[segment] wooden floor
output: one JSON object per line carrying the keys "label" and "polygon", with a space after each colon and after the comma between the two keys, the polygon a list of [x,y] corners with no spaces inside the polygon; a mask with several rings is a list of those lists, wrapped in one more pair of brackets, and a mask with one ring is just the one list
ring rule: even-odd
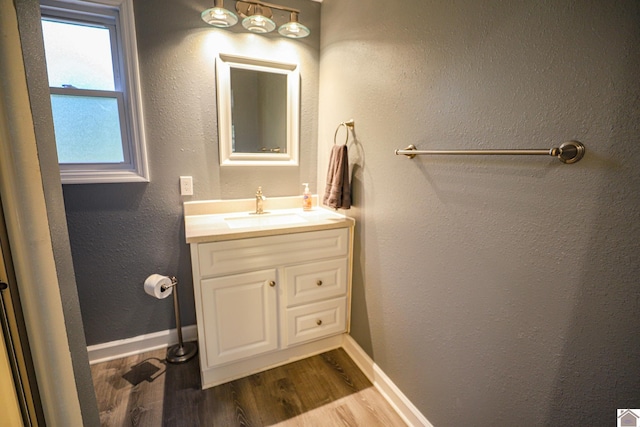
{"label": "wooden floor", "polygon": [[338,349],[205,390],[200,385],[198,356],[184,364],[169,364],[164,360],[165,349],[94,365],[91,369],[97,396],[102,426],[142,426],[146,427],[167,426],[175,427],[218,426],[226,427],[243,426],[386,426],[406,426],[402,420],[342,349]]}

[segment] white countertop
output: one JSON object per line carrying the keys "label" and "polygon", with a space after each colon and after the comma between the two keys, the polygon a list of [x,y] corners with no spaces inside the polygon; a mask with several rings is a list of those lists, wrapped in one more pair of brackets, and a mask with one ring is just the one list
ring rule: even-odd
{"label": "white countertop", "polygon": [[185,235],[187,243],[196,243],[229,240],[330,229],[337,228],[352,227],[356,221],[338,212],[322,207],[317,207],[317,197],[314,195],[314,209],[305,212],[301,207],[291,207],[301,204],[301,197],[290,197],[271,198],[264,201],[264,214],[255,214],[255,199],[218,200],[184,203],[185,225]]}

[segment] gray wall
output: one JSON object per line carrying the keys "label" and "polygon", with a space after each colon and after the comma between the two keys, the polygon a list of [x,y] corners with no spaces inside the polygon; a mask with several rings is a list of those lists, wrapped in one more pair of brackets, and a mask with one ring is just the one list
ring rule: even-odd
{"label": "gray wall", "polygon": [[[446,1],[408,0],[392,6],[385,0],[362,2],[325,0],[322,6],[318,172],[320,187],[337,123],[354,117],[357,141],[349,143],[354,169],[354,207],[348,213],[357,219],[352,335],[435,426],[544,425],[613,425],[617,408],[640,407],[640,299],[637,292],[640,273],[640,149],[640,3],[636,1]],[[414,144],[423,149],[460,148],[545,148],[572,139],[583,141],[589,151],[583,161],[570,166],[546,157],[422,157],[412,160],[394,155],[392,150]]]}
{"label": "gray wall", "polygon": [[[92,345],[168,329],[174,327],[172,299],[156,300],[144,293],[142,285],[148,274],[156,273],[177,276],[181,285],[180,291],[183,326],[195,323],[195,316],[189,251],[184,239],[182,202],[188,200],[251,198],[260,184],[267,197],[301,194],[301,182],[312,182],[315,188],[320,5],[306,0],[290,0],[280,3],[301,9],[300,20],[311,28],[312,36],[301,41],[285,40],[276,34],[263,37],[243,32],[231,32],[210,27],[200,19],[201,11],[212,6],[213,2],[202,0],[135,0],[135,9],[143,103],[151,182],[144,184],[63,185],[64,197],[79,297],[87,344]],[[218,162],[216,101],[214,60],[217,52],[264,57],[266,51],[271,58],[285,62],[294,60],[300,62],[302,102],[300,167],[220,168]],[[181,175],[193,175],[194,197],[180,197],[178,183]],[[232,1],[226,7],[233,8]]]}

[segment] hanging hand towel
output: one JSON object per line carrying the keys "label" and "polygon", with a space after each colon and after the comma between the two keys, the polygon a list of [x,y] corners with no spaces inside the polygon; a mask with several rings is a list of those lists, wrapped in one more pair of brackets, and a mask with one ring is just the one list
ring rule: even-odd
{"label": "hanging hand towel", "polygon": [[349,209],[351,205],[348,156],[348,150],[346,145],[334,145],[331,152],[325,192],[323,200],[324,205],[337,209]]}

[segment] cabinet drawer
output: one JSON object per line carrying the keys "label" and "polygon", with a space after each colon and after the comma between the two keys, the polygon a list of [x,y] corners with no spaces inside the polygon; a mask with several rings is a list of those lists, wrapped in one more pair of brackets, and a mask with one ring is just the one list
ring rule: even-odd
{"label": "cabinet drawer", "polygon": [[211,276],[258,269],[280,265],[340,256],[347,256],[349,243],[349,228],[344,228],[327,230],[262,237],[198,244],[198,259],[201,277]]}
{"label": "cabinet drawer", "polygon": [[294,306],[346,295],[348,276],[348,257],[287,267],[284,269],[285,285],[287,297],[287,306]]}
{"label": "cabinet drawer", "polygon": [[287,327],[287,346],[325,337],[331,335],[341,333],[346,331],[346,297],[321,302],[287,309],[286,319]]}

